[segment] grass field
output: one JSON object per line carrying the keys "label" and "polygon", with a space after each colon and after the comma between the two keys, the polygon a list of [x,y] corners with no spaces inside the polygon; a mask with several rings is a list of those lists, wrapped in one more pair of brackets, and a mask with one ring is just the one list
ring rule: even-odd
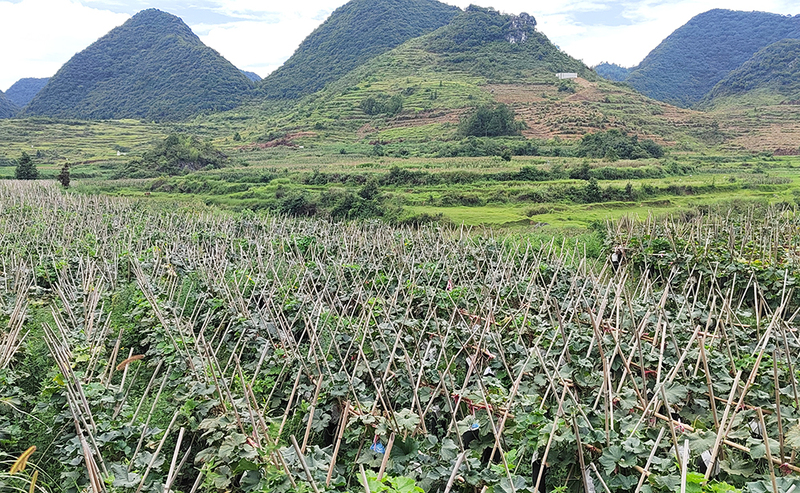
{"label": "grass field", "polygon": [[[273,209],[279,196],[296,191],[315,197],[331,194],[357,193],[371,177],[383,182],[390,181],[392,170],[411,173],[408,183],[384,183],[379,187],[382,207],[401,209],[406,216],[431,214],[455,224],[534,228],[585,227],[593,222],[633,215],[642,218],[650,214],[663,215],[734,200],[794,204],[800,192],[800,180],[796,172],[800,159],[793,157],[729,157],[716,164],[702,163],[702,156],[677,156],[662,160],[611,163],[571,158],[547,158],[515,157],[510,163],[497,158],[416,158],[360,157],[349,155],[316,156],[313,149],[253,151],[252,163],[246,167],[213,170],[189,176],[151,180],[112,180],[80,179],[75,181],[76,190],[109,192],[127,196],[148,195],[151,200],[190,200],[237,209]],[[637,178],[596,181],[603,195],[595,201],[583,200],[579,194],[589,185],[587,181],[570,178],[535,182],[514,179],[498,180],[498,175],[518,173],[523,168],[571,170],[585,165],[594,173],[661,174],[661,178]],[[90,164],[74,167],[74,173],[92,175]],[[631,189],[628,197],[620,198],[627,186]]]}
{"label": "grass field", "polygon": [[[40,120],[7,120],[0,122],[0,177],[12,178],[14,161],[23,150],[34,156],[43,178],[53,178],[65,163],[70,163],[73,189],[90,193],[101,192],[127,196],[148,195],[150,200],[179,200],[238,209],[293,211],[286,201],[302,195],[304,214],[331,214],[338,218],[381,217],[394,221],[444,220],[456,224],[532,229],[585,228],[591,223],[631,215],[642,218],[650,214],[669,214],[732,200],[795,203],[800,185],[795,171],[800,164],[800,157],[727,150],[685,151],[678,144],[662,159],[616,161],[550,156],[513,156],[510,162],[497,157],[435,157],[437,149],[406,132],[429,133],[430,128],[417,126],[388,128],[379,132],[405,132],[403,136],[382,134],[383,150],[379,152],[368,134],[355,142],[327,129],[289,134],[282,146],[234,138],[247,133],[253,117],[236,120],[231,113],[218,121],[210,118],[180,125],[159,125],[130,121],[108,122],[81,122]],[[172,132],[188,132],[209,140],[230,157],[227,167],[180,177],[164,177],[148,180],[119,179],[126,164]],[[379,182],[378,193],[365,210],[348,211],[349,204],[371,177]],[[497,98],[516,98],[538,104],[541,96],[518,87],[492,85]],[[569,149],[570,143],[550,134],[549,139],[533,141],[544,150]],[[792,109],[776,109],[757,127],[765,130],[786,118]],[[549,177],[520,175],[524,169],[553,174]],[[740,129],[753,125],[760,112],[753,109],[752,122],[739,123]],[[589,190],[588,176],[596,177],[598,190]],[[581,167],[589,170],[578,178],[571,178]],[[497,139],[500,146],[520,141]],[[582,91],[596,91],[589,83]]]}

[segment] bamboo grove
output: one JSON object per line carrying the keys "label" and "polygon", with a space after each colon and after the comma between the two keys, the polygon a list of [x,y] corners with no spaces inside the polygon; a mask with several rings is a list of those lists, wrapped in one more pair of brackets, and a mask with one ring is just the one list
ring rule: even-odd
{"label": "bamboo grove", "polygon": [[725,214],[708,211],[692,217],[618,221],[602,232],[607,250],[599,259],[568,242],[450,227],[396,228],[376,222],[343,223],[153,205],[146,201],[65,193],[52,185],[0,183],[0,331],[0,487],[3,491],[156,492],[348,491],[353,492],[711,491],[788,492],[799,486],[800,423],[798,297],[793,290],[800,271],[800,219],[793,210],[757,209]]}

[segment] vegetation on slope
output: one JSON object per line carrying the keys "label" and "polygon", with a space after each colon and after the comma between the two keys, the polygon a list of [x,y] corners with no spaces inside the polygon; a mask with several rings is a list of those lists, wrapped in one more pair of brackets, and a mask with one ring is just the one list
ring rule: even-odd
{"label": "vegetation on slope", "polygon": [[[489,84],[521,84],[539,100],[563,99],[576,92],[575,83],[565,82],[561,92],[554,74],[561,71],[577,72],[590,81],[601,80],[588,67],[562,52],[535,28],[535,19],[529,15],[511,16],[489,9],[470,7],[447,25],[432,33],[412,40],[369,61],[319,92],[303,99],[285,111],[263,118],[265,130],[254,139],[260,142],[277,141],[285,136],[311,132],[321,140],[365,140],[369,142],[411,141],[426,142],[452,139],[458,136],[458,122],[464,114],[482,105],[504,102],[496,99]],[[235,110],[237,119],[244,108]]]}
{"label": "vegetation on slope", "polygon": [[750,58],[760,49],[785,38],[800,38],[800,16],[793,17],[761,12],[746,12],[715,9],[697,16],[675,31],[653,50],[632,72],[627,80],[630,85],[650,97],[680,106],[687,107],[694,105],[724,77]]}
{"label": "vegetation on slope", "polygon": [[653,141],[649,139],[641,140],[635,135],[629,135],[617,129],[612,129],[608,131],[585,135],[578,146],[576,154],[579,157],[602,158],[614,161],[618,159],[634,160],[638,159],[659,158],[664,157],[664,149]]}
{"label": "vegetation on slope", "polygon": [[729,101],[732,97],[741,102],[748,101],[753,102],[772,103],[789,102],[800,103],[800,39],[784,39],[762,49],[740,67],[729,74],[714,87],[701,102],[702,106],[711,107],[722,101]]}
{"label": "vegetation on slope", "polygon": [[494,106],[486,105],[481,106],[469,114],[460,122],[459,129],[464,136],[485,137],[492,137],[516,135],[520,134],[520,123],[515,120],[515,116],[512,110],[506,104],[499,104]]}
{"label": "vegetation on slope", "polygon": [[259,75],[254,72],[241,70],[242,73],[249,79],[253,82],[258,82],[262,80],[263,79]]}
{"label": "vegetation on slope", "polygon": [[210,142],[204,141],[192,135],[171,134],[152,149],[144,153],[140,158],[132,159],[124,173],[125,177],[150,177],[162,175],[177,175],[208,168],[220,168],[227,162],[227,156],[215,148]]}
{"label": "vegetation on slope", "polygon": [[215,51],[205,46],[181,19],[155,9],[149,9],[139,13],[75,56],[62,67],[24,111],[24,115],[41,115],[68,118],[99,119],[139,118],[149,120],[180,120],[202,112],[222,111],[231,108],[240,102],[253,85],[248,78]]}
{"label": "vegetation on slope", "polygon": [[620,82],[625,81],[631,72],[630,68],[623,67],[617,64],[605,62],[601,63],[593,68],[597,74],[606,79],[612,81]]}
{"label": "vegetation on slope", "polygon": [[0,92],[0,119],[12,118],[18,113],[19,109],[14,103],[13,104],[1,90]]}
{"label": "vegetation on slope", "polygon": [[15,168],[15,178],[18,180],[36,180],[39,176],[38,170],[31,157],[26,152],[22,152],[21,157],[17,160],[17,164]]}
{"label": "vegetation on slope", "polygon": [[14,83],[6,92],[6,95],[10,101],[20,108],[26,106],[47,83],[50,78],[23,78]]}
{"label": "vegetation on slope", "polygon": [[405,42],[440,27],[450,21],[460,9],[432,0],[352,0],[343,6],[335,10],[327,20],[303,41],[293,56],[278,69],[263,80],[260,88],[268,98],[295,98],[315,92],[328,83],[336,80],[368,60]]}
{"label": "vegetation on slope", "polygon": [[520,81],[533,76],[544,76],[551,79],[556,72],[575,72],[587,79],[596,79],[592,71],[581,62],[562,52],[541,33],[537,31],[535,18],[524,13],[519,16],[503,14],[493,9],[470,6],[449,24],[424,38],[424,45],[428,52],[438,54],[450,70],[463,71],[497,81],[506,80]]}

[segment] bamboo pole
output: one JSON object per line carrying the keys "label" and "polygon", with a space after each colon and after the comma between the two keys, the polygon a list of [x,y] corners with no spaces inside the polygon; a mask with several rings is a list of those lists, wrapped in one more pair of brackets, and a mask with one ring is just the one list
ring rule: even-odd
{"label": "bamboo pole", "polygon": [[294,435],[290,435],[290,439],[293,446],[298,459],[305,474],[315,493],[319,493],[319,490],[306,462],[303,454],[300,448]]}
{"label": "bamboo pole", "polygon": [[340,418],[340,422],[335,445],[326,479],[326,487],[330,487],[330,483],[336,463],[337,458],[345,429],[346,429],[350,411],[349,408],[349,401],[345,401],[343,410]]}
{"label": "bamboo pole", "polygon": [[769,469],[770,476],[773,490],[773,493],[780,493],[777,486],[773,461],[773,457],[771,453],[768,435],[762,410],[758,407],[757,414],[762,432]]}

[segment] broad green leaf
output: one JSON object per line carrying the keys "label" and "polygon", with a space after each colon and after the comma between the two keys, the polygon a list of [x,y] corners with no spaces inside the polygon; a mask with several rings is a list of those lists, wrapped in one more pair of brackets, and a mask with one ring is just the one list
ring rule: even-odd
{"label": "broad green leaf", "polygon": [[423,490],[417,486],[414,480],[410,478],[400,476],[400,477],[389,478],[389,481],[392,487],[399,493],[423,493]]}
{"label": "broad green leaf", "polygon": [[743,460],[737,457],[733,456],[731,458],[720,461],[720,468],[728,474],[741,476],[748,478],[752,476],[756,470],[756,466],[754,462]]}
{"label": "broad green leaf", "polygon": [[687,493],[701,493],[703,489],[702,484],[705,480],[704,475],[696,472],[689,471],[687,474],[687,478],[686,489]]}
{"label": "broad green leaf", "polygon": [[233,452],[239,448],[244,444],[246,440],[246,436],[240,433],[232,433],[226,437],[219,449],[219,457],[225,460],[232,458]]}
{"label": "broad green leaf", "polygon": [[129,488],[138,486],[138,485],[141,480],[141,475],[134,472],[128,472],[126,467],[120,464],[113,464],[109,467],[113,476],[112,486],[117,487]]}
{"label": "broad green leaf", "polygon": [[453,461],[457,457],[459,449],[458,445],[450,438],[444,438],[442,441],[442,445],[440,451],[441,457],[444,462]]}
{"label": "broad green leaf", "polygon": [[785,441],[790,447],[795,448],[800,448],[800,424],[797,424],[788,430],[785,435]]}
{"label": "broad green leaf", "polygon": [[524,477],[520,476],[512,475],[513,483],[513,489],[511,481],[506,477],[501,478],[498,484],[494,488],[495,492],[509,493],[513,493],[515,491],[524,491],[526,487],[526,481]]}
{"label": "broad green leaf", "polygon": [[419,417],[416,413],[409,409],[403,409],[395,414],[395,419],[399,428],[398,432],[405,432],[403,431],[413,432],[416,428],[420,421]]}
{"label": "broad green leaf", "polygon": [[618,445],[613,445],[606,448],[599,459],[600,464],[603,466],[605,474],[609,476],[613,474],[617,466],[618,465],[625,468],[636,465],[636,456],[625,451]]}
{"label": "broad green leaf", "polygon": [[[376,476],[371,472],[366,472],[366,482],[370,492],[380,493],[389,490],[389,487],[378,481]],[[359,473],[359,482],[364,486],[363,476]]]}
{"label": "broad green leaf", "polygon": [[687,397],[688,391],[686,387],[680,384],[675,383],[665,388],[665,393],[670,406],[674,405],[677,403],[683,402],[686,397]]}
{"label": "broad green leaf", "polygon": [[[766,479],[760,481],[747,483],[746,486],[748,493],[773,493],[772,484],[770,479]],[[796,486],[796,489],[800,487],[800,479],[781,477],[777,477],[776,481],[779,491],[784,492],[788,491],[792,486]]]}
{"label": "broad green leaf", "polygon": [[712,449],[716,440],[716,433],[704,430],[697,430],[694,432],[685,434],[684,437],[690,439],[690,449],[699,453]]}
{"label": "broad green leaf", "polygon": [[[760,459],[766,457],[766,447],[763,441],[759,441],[759,442],[751,446],[750,454],[753,459]],[[780,450],[780,446],[779,442],[771,438],[769,438],[770,449],[773,455],[779,450]]]}

